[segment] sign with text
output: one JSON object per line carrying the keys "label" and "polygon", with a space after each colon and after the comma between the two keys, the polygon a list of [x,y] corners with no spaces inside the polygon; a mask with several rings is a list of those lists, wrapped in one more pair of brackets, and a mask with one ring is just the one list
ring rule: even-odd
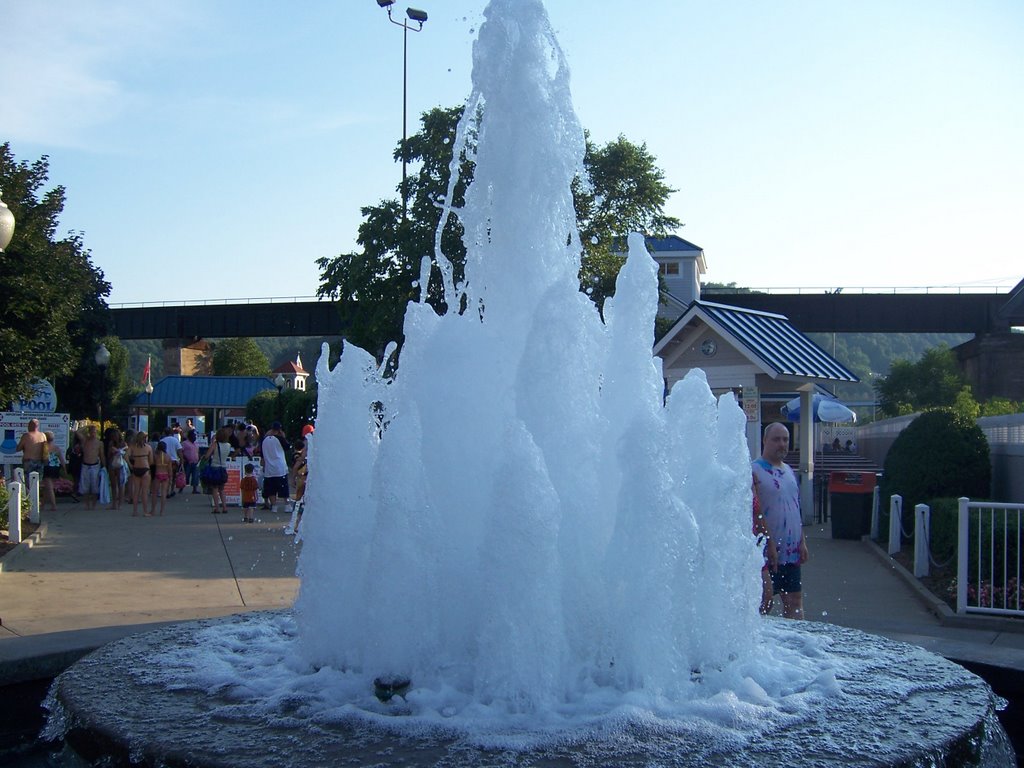
{"label": "sign with text", "polygon": [[261,492],[263,475],[260,457],[241,457],[229,459],[225,462],[227,473],[227,480],[223,488],[224,501],[227,505],[242,506],[240,483],[244,472],[245,465],[252,464],[254,468],[254,475],[259,483],[260,489],[257,493],[257,504],[261,504],[263,500]]}
{"label": "sign with text", "polygon": [[17,400],[12,403],[11,411],[21,413],[28,413],[34,415],[46,413],[55,413],[57,404],[57,397],[53,385],[48,381],[40,379],[32,383],[33,391],[29,398]]}
{"label": "sign with text", "polygon": [[70,420],[69,414],[58,413],[0,412],[0,433],[3,437],[0,447],[0,461],[9,464],[17,464],[22,462],[22,453],[16,450],[21,435],[26,432],[29,420],[36,418],[39,422],[39,431],[44,432],[53,432],[55,440],[55,444],[60,451],[66,452],[69,442]]}

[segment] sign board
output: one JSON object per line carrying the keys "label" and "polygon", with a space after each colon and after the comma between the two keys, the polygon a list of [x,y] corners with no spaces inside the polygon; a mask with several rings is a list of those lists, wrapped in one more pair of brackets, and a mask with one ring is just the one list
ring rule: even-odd
{"label": "sign board", "polygon": [[241,497],[240,482],[243,475],[245,464],[254,464],[254,475],[259,483],[260,489],[257,493],[257,505],[262,504],[262,486],[263,476],[261,459],[257,457],[240,457],[229,459],[225,462],[227,473],[227,480],[223,488],[224,503],[240,507],[242,502]]}
{"label": "sign board", "polygon": [[21,413],[28,413],[34,415],[46,413],[55,413],[57,404],[57,398],[54,386],[48,381],[39,379],[32,383],[33,393],[29,398],[13,401],[10,411]]}
{"label": "sign board", "polygon": [[760,403],[759,392],[757,388],[753,387],[743,389],[742,398],[742,407],[748,422],[757,422],[759,418],[759,407]]}
{"label": "sign board", "polygon": [[16,450],[21,435],[27,431],[28,421],[34,418],[39,421],[39,431],[44,432],[54,432],[55,444],[59,450],[66,453],[69,444],[70,420],[69,414],[64,413],[0,412],[0,434],[3,438],[0,444],[0,461],[7,464],[21,464],[23,455]]}

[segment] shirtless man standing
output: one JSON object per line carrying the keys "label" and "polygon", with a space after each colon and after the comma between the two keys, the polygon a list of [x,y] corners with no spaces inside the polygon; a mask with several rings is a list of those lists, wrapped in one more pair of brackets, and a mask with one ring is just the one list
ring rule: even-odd
{"label": "shirtless man standing", "polygon": [[95,509],[100,489],[99,480],[100,464],[103,452],[103,445],[97,436],[97,429],[95,425],[89,424],[87,436],[82,445],[82,471],[80,485],[80,493],[85,496],[85,509],[90,510]]}
{"label": "shirtless man standing", "polygon": [[38,472],[41,479],[43,474],[43,449],[46,443],[45,434],[39,430],[39,421],[33,418],[28,421],[27,430],[21,437],[15,451],[22,453],[23,467],[27,484],[30,472]]}

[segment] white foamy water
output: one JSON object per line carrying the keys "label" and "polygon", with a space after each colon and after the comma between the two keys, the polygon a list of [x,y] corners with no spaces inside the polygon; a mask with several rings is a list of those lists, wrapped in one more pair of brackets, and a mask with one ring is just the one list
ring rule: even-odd
{"label": "white foamy water", "polygon": [[[603,319],[578,286],[580,246],[569,184],[582,167],[585,140],[571,103],[568,69],[541,2],[492,0],[474,48],[473,86],[460,138],[480,111],[475,177],[461,212],[467,255],[465,283],[446,285],[448,304],[466,311],[439,316],[425,303],[410,303],[398,373],[385,378],[371,355],[349,344],[334,371],[318,363],[318,426],[312,454],[297,607],[303,659],[366,676],[407,677],[414,682],[410,702],[441,711],[544,717],[590,699],[662,707],[709,694],[694,671],[728,668],[732,660],[750,656],[758,640],[759,555],[750,536],[750,475],[744,416],[731,396],[716,402],[699,370],[677,385],[665,402],[660,362],[651,353],[658,294],[656,267],[638,234],[629,239],[629,255]],[[434,267],[451,274],[444,254],[437,252]]]}

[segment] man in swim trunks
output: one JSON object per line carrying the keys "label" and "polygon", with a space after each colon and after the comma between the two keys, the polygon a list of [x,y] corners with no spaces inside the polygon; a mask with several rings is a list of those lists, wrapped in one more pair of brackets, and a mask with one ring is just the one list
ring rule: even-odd
{"label": "man in swim trunks", "polygon": [[768,425],[764,431],[762,456],[752,463],[754,487],[771,542],[775,546],[765,548],[775,594],[781,595],[784,618],[803,619],[801,565],[807,561],[808,553],[802,527],[799,486],[792,470],[784,461],[789,449],[789,432],[785,425],[777,422]]}
{"label": "man in swim trunks", "polygon": [[99,493],[99,476],[103,451],[103,446],[97,435],[97,429],[95,425],[89,424],[86,437],[82,444],[82,471],[80,483],[80,492],[85,498],[85,510],[91,510],[95,509]]}
{"label": "man in swim trunks", "polygon": [[43,475],[43,452],[46,441],[45,434],[39,430],[39,421],[33,418],[27,422],[27,431],[22,435],[16,448],[16,452],[21,452],[26,484],[29,482],[29,476],[31,472],[37,472],[41,479]]}

